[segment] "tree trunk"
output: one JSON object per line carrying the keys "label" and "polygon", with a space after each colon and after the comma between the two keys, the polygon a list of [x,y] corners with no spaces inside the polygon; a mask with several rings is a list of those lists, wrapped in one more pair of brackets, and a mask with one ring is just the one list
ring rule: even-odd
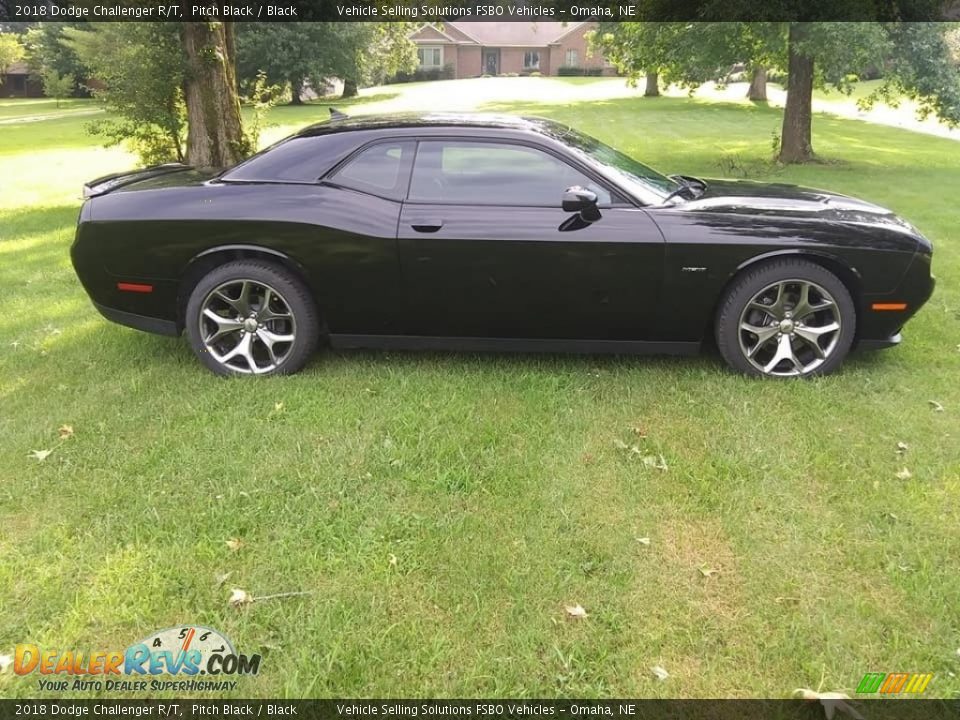
{"label": "tree trunk", "polygon": [[302,105],[303,103],[301,96],[303,88],[303,82],[300,80],[290,80],[291,92],[291,105]]}
{"label": "tree trunk", "polygon": [[349,79],[344,79],[343,91],[341,97],[344,98],[350,98],[358,95],[358,88],[356,80],[347,78]]}
{"label": "tree trunk", "polygon": [[184,90],[188,124],[187,151],[186,156],[189,163],[200,168],[224,168],[235,164],[245,157],[249,149],[243,133],[234,63],[233,27],[231,23],[209,22],[186,22],[181,24],[181,38],[187,62]]}
{"label": "tree trunk", "polygon": [[644,96],[647,97],[656,97],[660,95],[659,86],[659,76],[658,72],[646,72],[646,82]]}
{"label": "tree trunk", "polygon": [[747,96],[748,100],[758,102],[765,102],[768,100],[767,95],[767,72],[766,68],[760,67],[754,67],[752,71],[751,80],[748,90]]}
{"label": "tree trunk", "polygon": [[812,138],[812,97],[814,73],[814,59],[801,54],[796,48],[796,43],[804,37],[805,29],[801,23],[791,23],[789,33],[789,53],[787,99],[784,111],[779,159],[783,163],[803,163],[813,159]]}

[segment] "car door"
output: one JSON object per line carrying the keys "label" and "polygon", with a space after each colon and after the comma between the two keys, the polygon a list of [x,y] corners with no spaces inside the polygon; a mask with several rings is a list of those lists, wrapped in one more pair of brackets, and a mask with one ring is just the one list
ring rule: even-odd
{"label": "car door", "polygon": [[[611,189],[545,148],[513,140],[436,138],[420,140],[398,228],[398,249],[407,302],[404,329],[412,335],[504,338],[641,340],[649,338],[660,288],[665,243],[660,232],[644,211],[621,201]],[[578,184],[598,194],[602,217],[591,224],[571,222],[573,215],[560,209],[564,189]]]}

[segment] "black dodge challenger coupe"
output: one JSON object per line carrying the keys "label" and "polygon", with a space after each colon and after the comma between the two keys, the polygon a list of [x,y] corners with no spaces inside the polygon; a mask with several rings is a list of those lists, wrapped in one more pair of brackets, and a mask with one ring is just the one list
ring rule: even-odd
{"label": "black dodge challenger coupe", "polygon": [[202,363],[222,375],[292,373],[302,368],[322,338],[334,348],[352,347],[546,351],[694,353],[712,333],[725,360],[737,371],[760,376],[807,376],[835,371],[852,347],[881,348],[899,343],[901,328],[932,294],[931,245],[913,226],[886,209],[847,196],[787,185],[663,175],[599,141],[561,124],[541,119],[459,114],[416,114],[353,119],[340,116],[306,129],[216,176],[176,164],[102,178],[88,184],[71,255],[77,274],[99,311],[109,319],[138,329],[172,335],[185,331]]}

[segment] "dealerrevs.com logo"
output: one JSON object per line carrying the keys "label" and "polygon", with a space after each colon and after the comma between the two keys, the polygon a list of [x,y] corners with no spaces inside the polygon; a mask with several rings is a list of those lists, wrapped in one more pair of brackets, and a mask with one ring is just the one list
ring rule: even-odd
{"label": "dealerrevs.com logo", "polygon": [[136,691],[222,691],[236,689],[237,683],[232,677],[258,674],[261,654],[246,655],[238,653],[228,638],[216,630],[200,626],[183,626],[162,630],[122,650],[94,650],[42,648],[34,644],[18,644],[15,649],[14,672],[22,677],[38,673],[38,689],[50,691],[104,691],[113,692]]}

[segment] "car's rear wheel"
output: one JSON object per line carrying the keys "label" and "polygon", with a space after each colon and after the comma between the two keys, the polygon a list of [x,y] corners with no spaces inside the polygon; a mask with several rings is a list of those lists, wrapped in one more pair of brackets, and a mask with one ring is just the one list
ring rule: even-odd
{"label": "car's rear wheel", "polygon": [[778,377],[800,377],[826,374],[838,369],[849,351],[856,331],[856,309],[849,292],[840,279],[821,266],[801,259],[787,259],[766,264],[736,279],[720,304],[715,329],[718,348],[730,366],[748,375]]}
{"label": "car's rear wheel", "polygon": [[295,373],[304,366],[316,347],[320,331],[318,313],[308,290],[296,276],[280,266],[256,260],[242,260],[225,264],[213,270],[201,279],[191,293],[186,310],[185,324],[191,347],[204,365],[219,375],[263,375]]}

